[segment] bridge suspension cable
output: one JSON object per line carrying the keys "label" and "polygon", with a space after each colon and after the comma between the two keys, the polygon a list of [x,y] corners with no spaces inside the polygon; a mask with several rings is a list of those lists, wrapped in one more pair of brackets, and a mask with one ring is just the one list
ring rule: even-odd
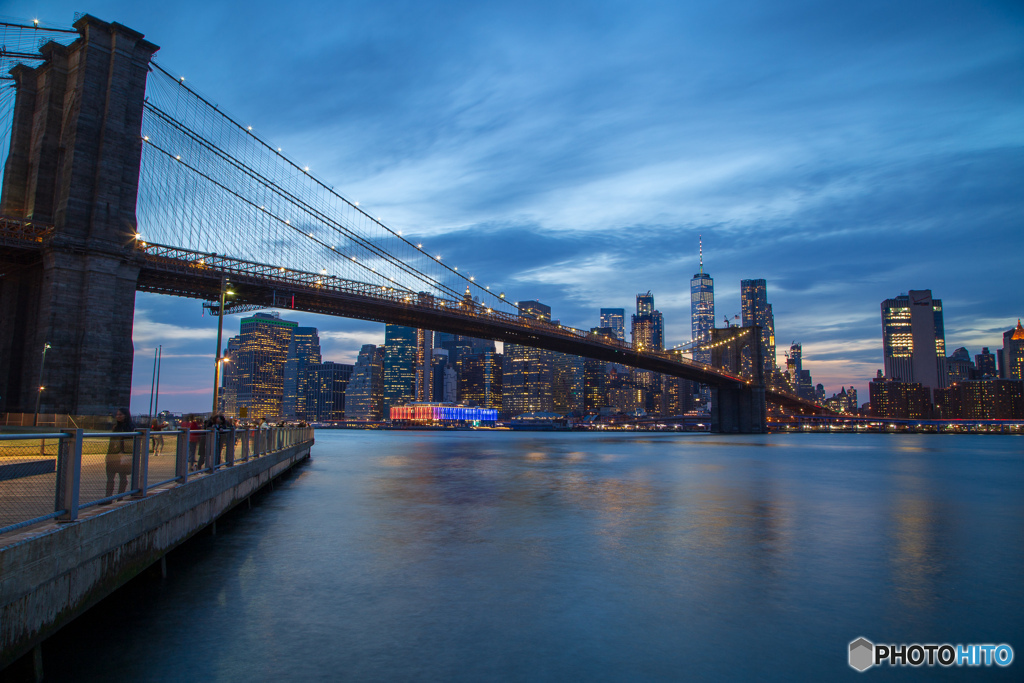
{"label": "bridge suspension cable", "polygon": [[513,304],[444,260],[340,194],[235,119],[155,62],[149,79],[143,121],[143,155],[137,212],[140,239],[262,262],[415,293],[422,292],[447,299],[462,299],[467,292],[495,310],[514,310]]}

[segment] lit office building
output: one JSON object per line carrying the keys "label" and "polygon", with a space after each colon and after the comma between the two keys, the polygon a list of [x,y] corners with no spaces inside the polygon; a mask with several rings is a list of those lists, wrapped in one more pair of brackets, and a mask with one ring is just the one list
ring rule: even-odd
{"label": "lit office building", "polygon": [[[762,279],[741,280],[741,295],[742,317],[741,323],[743,327],[759,326],[762,365],[761,372],[763,383],[770,384],[774,379],[776,360],[775,330],[772,306],[767,301],[766,281]],[[754,376],[752,364],[754,355],[745,350],[743,354],[743,372],[748,376]]]}
{"label": "lit office building", "polygon": [[575,355],[553,352],[553,398],[554,412],[564,415],[570,413],[582,413],[584,401],[584,358]]}
{"label": "lit office building", "polygon": [[[553,412],[553,396],[552,392],[553,372],[552,352],[531,347],[514,344],[506,344],[504,356],[502,402],[503,413],[509,417],[529,412]],[[551,308],[536,301],[525,301],[517,303],[520,318],[550,321]]]}
{"label": "lit office building", "polygon": [[977,377],[981,379],[998,378],[998,373],[996,359],[996,355],[991,353],[988,347],[983,347],[981,353],[975,356],[975,366]]}
{"label": "lit office building", "polygon": [[281,416],[292,419],[310,420],[307,404],[307,379],[306,372],[309,365],[318,363],[322,360],[317,329],[310,327],[296,327],[293,331],[284,368],[284,381]]}
{"label": "lit office building", "polygon": [[[690,282],[691,322],[691,338],[694,343],[706,343],[710,342],[715,324],[714,282],[711,275],[703,271],[702,237],[699,243],[699,272],[694,275]],[[705,364],[711,364],[711,351],[702,349],[698,346],[694,348],[691,356],[694,361]],[[699,385],[699,402],[705,407],[710,401],[711,394],[710,387],[706,385]]]}
{"label": "lit office building", "polygon": [[950,386],[954,383],[959,382],[965,382],[975,379],[976,371],[974,364],[966,348],[960,347],[955,350],[952,355],[945,359],[945,363],[946,377],[945,386]]}
{"label": "lit office building", "polygon": [[642,351],[664,350],[664,324],[662,314],[654,308],[654,296],[649,292],[637,295],[637,313],[632,316],[631,334],[634,349]]}
{"label": "lit office building", "polygon": [[926,419],[931,417],[932,393],[930,389],[918,382],[909,382],[897,381],[879,376],[869,383],[869,391],[871,412],[872,416],[886,418]]}
{"label": "lit office building", "polygon": [[786,370],[790,386],[790,390],[801,398],[811,401],[817,400],[817,396],[810,373],[802,368],[802,345],[794,342],[786,356]]}
{"label": "lit office building", "polygon": [[[608,382],[608,368],[609,364],[605,361],[589,358],[585,358],[584,363],[584,412],[589,413],[597,412],[608,406],[607,396]],[[613,328],[599,327],[591,329],[591,334],[606,339],[615,339]]]}
{"label": "lit office building", "polygon": [[345,391],[345,416],[346,420],[367,421],[380,421],[383,416],[383,396],[384,390],[383,365],[384,353],[382,348],[370,344],[362,346]]}
{"label": "lit office building", "polygon": [[456,404],[458,393],[458,376],[456,370],[449,362],[449,350],[441,348],[434,348],[432,357],[431,378],[432,385],[431,396],[431,402],[449,403]]}
{"label": "lit office building", "polygon": [[881,302],[881,311],[883,330],[883,347],[886,378],[897,382],[918,383],[930,390],[946,386],[944,329],[941,300],[932,298],[930,290],[912,290],[907,294]]}
{"label": "lit office building", "polygon": [[971,420],[988,419],[1024,419],[1024,382],[1019,380],[997,379],[956,382],[946,388],[935,390],[936,408],[942,418]]}
{"label": "lit office building", "polygon": [[600,308],[600,327],[612,329],[616,339],[621,341],[625,341],[625,330],[624,326],[625,312],[623,308]]}
{"label": "lit office building", "polygon": [[385,342],[383,350],[383,405],[385,412],[392,406],[403,405],[408,402],[415,400],[417,355],[418,351],[418,332],[416,328],[387,324],[385,328]]}
{"label": "lit office building", "polygon": [[503,354],[497,354],[492,346],[479,353],[462,355],[461,368],[459,376],[459,402],[466,405],[498,409],[502,409],[503,381]]}
{"label": "lit office building", "polygon": [[298,326],[297,322],[281,320],[278,313],[257,313],[241,320],[241,333],[229,342],[229,347],[235,346],[228,365],[232,366],[230,381],[233,385],[235,409],[239,414],[244,411],[250,419],[278,417],[282,415],[282,399],[284,391],[284,369],[293,332]]}
{"label": "lit office building", "polygon": [[428,402],[432,399],[433,382],[432,378],[433,358],[433,332],[429,330],[416,329],[416,338],[415,395],[417,401]]}
{"label": "lit office building", "polygon": [[1002,365],[1000,372],[1001,377],[1007,379],[1024,380],[1024,329],[1019,319],[1016,327],[1004,333],[1003,338],[1003,347],[1000,354]]}
{"label": "lit office building", "polygon": [[337,421],[345,418],[345,403],[347,387],[354,370],[354,365],[329,362],[311,363],[305,368],[305,416],[298,418],[313,422]]}

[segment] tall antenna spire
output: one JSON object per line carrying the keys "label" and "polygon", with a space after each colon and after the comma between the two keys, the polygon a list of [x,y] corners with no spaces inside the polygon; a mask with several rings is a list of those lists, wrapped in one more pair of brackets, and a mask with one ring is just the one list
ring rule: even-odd
{"label": "tall antenna spire", "polygon": [[703,263],[702,240],[702,235],[699,235],[699,243],[700,265],[700,274],[703,275]]}

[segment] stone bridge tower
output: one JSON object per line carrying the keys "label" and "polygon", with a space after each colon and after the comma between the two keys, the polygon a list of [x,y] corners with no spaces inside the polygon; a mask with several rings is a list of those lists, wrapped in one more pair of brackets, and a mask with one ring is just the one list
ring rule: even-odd
{"label": "stone bridge tower", "polygon": [[767,420],[766,393],[762,369],[760,325],[740,328],[732,327],[711,330],[712,336],[711,364],[737,376],[742,375],[742,358],[745,352],[752,355],[753,375],[746,386],[720,385],[712,388],[712,431],[718,433],[763,433],[767,431]]}
{"label": "stone bridge tower", "polygon": [[[142,147],[141,130],[145,89],[150,60],[157,47],[143,39],[143,35],[116,23],[107,23],[87,15],[73,24],[81,35],[70,47],[51,42],[40,49],[46,61],[35,69],[21,64],[11,71],[17,88],[9,154],[4,167],[0,215],[54,225],[54,234],[36,260],[0,270],[0,411],[33,412],[42,376],[41,413],[104,414],[129,404],[133,355],[132,330],[138,266],[131,247],[136,229],[136,205]],[[50,344],[40,376],[43,347]]]}

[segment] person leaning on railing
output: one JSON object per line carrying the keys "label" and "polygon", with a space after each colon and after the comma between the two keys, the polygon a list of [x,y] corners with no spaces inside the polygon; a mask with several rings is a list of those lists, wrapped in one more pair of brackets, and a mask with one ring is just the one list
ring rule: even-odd
{"label": "person leaning on railing", "polygon": [[[123,493],[127,490],[128,477],[132,470],[133,448],[134,437],[111,437],[105,461],[107,478],[106,489],[106,497],[113,495],[114,482],[115,476],[119,476],[118,494]],[[111,432],[135,432],[134,427],[128,409],[117,409],[115,416],[115,422]]]}

